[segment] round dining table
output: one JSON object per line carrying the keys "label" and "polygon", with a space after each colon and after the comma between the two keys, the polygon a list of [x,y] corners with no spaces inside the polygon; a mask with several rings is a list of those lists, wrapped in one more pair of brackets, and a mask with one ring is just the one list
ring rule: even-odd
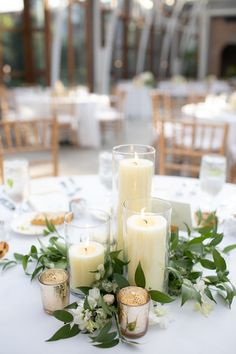
{"label": "round dining table", "polygon": [[[53,342],[46,342],[62,325],[54,317],[44,313],[41,300],[39,285],[37,280],[30,281],[30,277],[25,275],[22,266],[18,265],[0,273],[0,354],[63,354],[67,353],[74,354],[86,354],[99,353],[102,349],[94,348],[86,335],[80,335],[69,339]],[[232,304],[231,311],[220,300],[208,317],[204,317],[201,313],[194,311],[194,304],[190,302],[181,307],[179,299],[168,306],[173,318],[173,320],[167,329],[162,329],[157,326],[150,326],[148,332],[140,341],[140,345],[133,347],[121,344],[111,349],[106,349],[108,353],[140,353],[151,354],[155,353],[166,354],[234,354],[236,346],[235,330],[236,326],[236,303]],[[32,181],[31,192],[29,203],[34,210],[67,210],[71,198],[83,198],[89,206],[97,207],[101,209],[109,209],[111,205],[111,192],[104,187],[97,176],[72,176],[73,182],[77,187],[75,195],[66,187],[69,177],[50,178]],[[166,176],[154,176],[152,194],[157,197],[189,203],[194,210],[205,201],[200,192],[198,179]],[[31,244],[38,245],[37,236],[17,234],[11,231],[10,226],[14,213],[0,204],[0,220],[7,220],[9,249],[8,258],[15,252],[28,254]],[[216,203],[221,207],[235,201],[236,193],[236,185],[225,184],[216,199]],[[236,284],[236,255],[233,251],[227,258],[227,262],[232,282]],[[236,243],[236,235],[224,235],[223,245]],[[41,236],[41,240],[46,243],[49,237]],[[75,297],[71,296],[70,302],[75,301]]]}

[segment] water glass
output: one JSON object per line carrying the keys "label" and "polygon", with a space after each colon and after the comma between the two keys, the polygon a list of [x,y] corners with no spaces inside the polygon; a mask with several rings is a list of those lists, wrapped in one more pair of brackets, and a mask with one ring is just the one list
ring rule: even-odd
{"label": "water glass", "polygon": [[112,153],[108,152],[101,152],[99,155],[99,178],[101,183],[106,189],[111,190],[112,188]]}
{"label": "water glass", "polygon": [[201,190],[205,193],[212,199],[219,193],[223,186],[226,180],[226,158],[221,155],[211,154],[213,155],[204,155],[202,158],[200,170],[200,186]]}
{"label": "water glass", "polygon": [[5,160],[3,163],[4,187],[5,192],[9,197],[12,201],[16,203],[17,207],[20,207],[23,203],[27,201],[29,196],[29,180],[30,182],[29,173],[29,165],[27,160]]}

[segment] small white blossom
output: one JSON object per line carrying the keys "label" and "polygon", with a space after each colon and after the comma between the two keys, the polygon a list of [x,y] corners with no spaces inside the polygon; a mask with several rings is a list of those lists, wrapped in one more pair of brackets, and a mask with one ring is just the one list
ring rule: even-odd
{"label": "small white blossom", "polygon": [[214,304],[212,300],[210,300],[208,296],[205,293],[206,286],[204,281],[201,279],[199,279],[195,285],[194,284],[195,289],[199,292],[201,296],[202,304],[196,303],[194,307],[196,311],[198,311],[207,317],[214,308]]}
{"label": "small white blossom", "polygon": [[160,328],[165,329],[166,329],[173,320],[174,319],[173,315],[169,312],[168,306],[158,305],[154,307],[153,307],[150,312],[149,315],[149,324],[152,325],[159,325]]}
{"label": "small white blossom", "polygon": [[93,310],[97,305],[97,302],[100,296],[100,290],[98,288],[94,288],[89,290],[89,294],[87,298],[89,305]]}
{"label": "small white blossom", "polygon": [[100,280],[101,276],[101,274],[99,273],[95,273],[95,278],[97,281]]}
{"label": "small white blossom", "polygon": [[106,294],[103,296],[103,300],[109,305],[112,305],[114,303],[115,299],[114,295],[112,294]]}
{"label": "small white blossom", "polygon": [[73,322],[78,325],[80,330],[82,331],[85,330],[86,326],[86,322],[84,318],[84,313],[83,302],[81,302],[78,307],[77,309],[72,309],[71,312],[73,316],[74,317]]}
{"label": "small white blossom", "polygon": [[102,273],[103,271],[104,273],[104,265],[103,264],[99,264],[97,267],[97,270]]}

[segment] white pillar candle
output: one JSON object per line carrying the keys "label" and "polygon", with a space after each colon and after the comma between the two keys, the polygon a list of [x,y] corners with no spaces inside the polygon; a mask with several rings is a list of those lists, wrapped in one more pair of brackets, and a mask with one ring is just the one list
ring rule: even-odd
{"label": "white pillar candle", "polygon": [[127,231],[126,248],[127,258],[130,262],[128,265],[128,279],[131,285],[135,285],[135,271],[140,261],[146,278],[146,287],[147,289],[151,288],[156,290],[163,291],[165,267],[166,265],[167,220],[162,216],[149,214],[132,215],[127,220]]}
{"label": "white pillar candle", "polygon": [[80,242],[82,243],[70,246],[69,251],[70,275],[70,286],[73,290],[81,286],[91,286],[95,278],[94,273],[90,272],[97,270],[97,266],[104,263],[104,250],[105,252],[104,246],[96,242]]}
{"label": "white pillar candle", "polygon": [[[119,164],[118,183],[118,213],[117,217],[118,221],[117,249],[123,249],[123,228],[122,219],[123,205],[124,201],[129,199],[146,198],[144,199],[150,198],[151,194],[152,180],[154,169],[154,165],[152,161],[147,159],[141,159],[136,156],[131,159],[125,159],[121,160]],[[136,205],[133,206],[134,211],[138,211],[146,205],[140,205],[140,202],[137,201]]]}

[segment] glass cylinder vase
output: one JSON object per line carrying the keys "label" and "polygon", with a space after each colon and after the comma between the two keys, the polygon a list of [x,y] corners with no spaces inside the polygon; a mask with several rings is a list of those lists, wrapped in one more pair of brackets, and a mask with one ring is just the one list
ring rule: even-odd
{"label": "glass cylinder vase", "polygon": [[168,258],[168,247],[170,234],[171,218],[171,205],[169,202],[156,198],[148,198],[146,199],[133,199],[125,201],[123,211],[124,241],[124,248],[125,260],[129,261],[128,266],[128,280],[131,285],[135,285],[135,271],[140,261],[146,280],[146,288],[161,291],[166,291],[167,289],[166,269]]}
{"label": "glass cylinder vase", "polygon": [[[155,167],[155,150],[152,146],[133,144],[121,145],[113,148],[113,211],[114,233],[117,249],[123,249],[123,237],[122,214],[123,204],[125,200],[131,199],[135,198],[139,204],[138,198],[150,198],[151,195],[152,183]],[[140,209],[141,205],[137,205],[137,208]]]}
{"label": "glass cylinder vase", "polygon": [[104,211],[96,209],[83,209],[79,208],[76,212],[74,207],[73,211],[67,214],[65,218],[65,234],[67,245],[69,266],[70,282],[70,290],[75,295],[82,295],[82,294],[78,287],[91,287],[96,278],[96,272],[99,266],[104,264],[105,254],[109,251],[110,243],[110,215]]}

